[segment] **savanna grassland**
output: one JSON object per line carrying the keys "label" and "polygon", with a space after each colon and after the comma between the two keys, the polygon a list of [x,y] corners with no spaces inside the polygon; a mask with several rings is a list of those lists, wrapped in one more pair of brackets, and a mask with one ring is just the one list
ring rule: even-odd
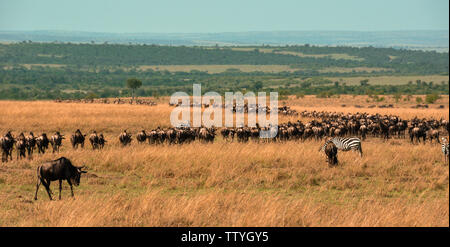
{"label": "savanna grassland", "polygon": [[[0,134],[10,129],[15,136],[32,131],[36,134],[60,132],[66,136],[59,155],[48,151],[43,155],[35,154],[33,158],[18,161],[13,153],[14,161],[0,164],[0,226],[444,226],[449,227],[449,166],[445,163],[439,144],[432,143],[413,145],[406,139],[392,139],[385,141],[379,138],[369,138],[363,142],[364,157],[352,152],[338,153],[339,165],[331,169],[326,163],[324,154],[317,152],[323,141],[291,141],[275,143],[229,143],[218,136],[213,144],[194,143],[179,145],[161,145],[137,144],[135,138],[129,147],[120,147],[118,139],[119,132],[126,129],[134,135],[143,128],[149,131],[158,126],[169,127],[171,107],[167,104],[167,98],[162,98],[157,106],[69,103],[55,103],[51,101],[0,101]],[[297,110],[320,110],[350,112],[364,111],[398,115],[404,118],[423,117],[448,119],[448,96],[444,96],[428,109],[410,109],[411,103],[399,102],[394,109],[368,108],[355,108],[352,104],[368,105],[365,96],[344,96],[325,99],[308,96],[301,98],[290,97],[283,102]],[[76,166],[86,165],[88,173],[82,175],[80,187],[74,187],[75,198],[71,198],[69,185],[63,184],[62,200],[50,201],[43,187],[39,190],[37,202],[33,200],[36,183],[36,167],[43,162],[62,156],[70,158]],[[73,150],[68,139],[77,128],[89,135],[93,130],[104,133],[107,143],[102,151],[92,151],[87,140],[84,149]],[[288,117],[279,115],[279,122],[302,119],[301,117]],[[54,194],[58,196],[57,181],[51,185]],[[445,109],[437,109],[437,105],[444,105]],[[395,101],[388,97],[384,103]]]}

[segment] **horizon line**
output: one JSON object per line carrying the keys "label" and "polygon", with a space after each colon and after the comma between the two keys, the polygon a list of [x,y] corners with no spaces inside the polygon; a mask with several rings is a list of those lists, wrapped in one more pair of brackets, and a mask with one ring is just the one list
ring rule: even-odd
{"label": "horizon line", "polygon": [[372,32],[399,32],[430,31],[449,32],[449,29],[414,29],[392,30],[369,30],[365,31],[359,30],[282,30],[260,31],[230,31],[208,32],[153,32],[149,31],[141,32],[121,32],[99,31],[86,31],[78,30],[56,29],[40,29],[38,30],[0,30],[0,32],[69,32],[90,33],[94,33],[117,34],[208,34],[231,33],[261,33],[268,32],[266,33],[273,32],[367,32],[365,33]]}

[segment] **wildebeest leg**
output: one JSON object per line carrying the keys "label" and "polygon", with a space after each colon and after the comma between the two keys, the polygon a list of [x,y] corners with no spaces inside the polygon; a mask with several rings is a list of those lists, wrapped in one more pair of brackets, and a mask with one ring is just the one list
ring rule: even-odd
{"label": "wildebeest leg", "polygon": [[72,184],[68,178],[67,181],[70,186],[71,192],[71,196],[74,197],[73,188]]}
{"label": "wildebeest leg", "polygon": [[60,178],[59,183],[59,200],[61,200],[61,196],[62,186],[62,181]]}
{"label": "wildebeest leg", "polygon": [[36,190],[34,200],[37,200],[37,196],[38,190],[42,180],[40,179],[38,179],[36,187]]}
{"label": "wildebeest leg", "polygon": [[50,200],[52,200],[51,194],[52,194],[50,187],[50,181],[48,181],[46,182],[45,180],[41,179],[41,182],[44,186],[45,187],[48,194]]}

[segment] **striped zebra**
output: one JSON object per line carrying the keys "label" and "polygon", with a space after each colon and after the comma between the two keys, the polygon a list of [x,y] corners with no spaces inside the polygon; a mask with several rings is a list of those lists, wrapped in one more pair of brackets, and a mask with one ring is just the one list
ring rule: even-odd
{"label": "striped zebra", "polygon": [[442,137],[442,141],[441,145],[442,153],[444,154],[445,162],[447,162],[449,158],[449,143],[448,143],[446,138]]}
{"label": "striped zebra", "polygon": [[324,145],[318,150],[320,151],[324,151],[327,145],[331,142],[333,142],[339,150],[343,151],[347,151],[351,150],[359,152],[359,153],[362,158],[362,150],[361,141],[359,138],[355,137],[333,137],[335,138],[328,139]]}

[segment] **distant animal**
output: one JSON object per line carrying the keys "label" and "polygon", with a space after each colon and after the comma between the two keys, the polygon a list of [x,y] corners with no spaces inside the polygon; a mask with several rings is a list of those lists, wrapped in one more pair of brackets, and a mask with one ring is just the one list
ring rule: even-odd
{"label": "distant animal", "polygon": [[91,144],[93,150],[98,149],[99,149],[99,137],[96,132],[97,131],[93,131],[93,133],[89,136],[89,140]]}
{"label": "distant animal", "polygon": [[131,134],[127,133],[127,131],[125,130],[120,134],[119,139],[119,140],[123,147],[124,146],[128,145],[130,144],[132,140],[131,138]]}
{"label": "distant animal", "polygon": [[429,142],[432,143],[434,138],[438,143],[440,143],[439,138],[439,131],[435,129],[431,129],[426,132],[426,134],[427,138],[431,141]]}
{"label": "distant animal", "polygon": [[10,160],[12,160],[12,152],[14,145],[14,144],[16,141],[12,135],[10,131],[9,131],[2,137],[0,137],[0,147],[2,150],[2,162],[6,162],[8,161],[8,157],[10,157]]}
{"label": "distant animal", "polygon": [[17,159],[21,158],[25,158],[26,156],[26,139],[23,133],[22,133],[18,136],[16,144],[17,155]]}
{"label": "distant animal", "polygon": [[37,195],[39,188],[40,184],[42,183],[46,190],[51,201],[52,199],[52,192],[50,186],[51,181],[59,180],[59,199],[61,199],[62,181],[66,180],[69,185],[70,185],[72,198],[74,196],[73,189],[72,185],[78,186],[80,184],[80,180],[81,174],[87,172],[81,169],[85,166],[77,167],[72,164],[70,160],[62,156],[61,158],[47,162],[41,165],[37,169],[37,182],[35,195],[34,199],[37,200]]}
{"label": "distant animal", "polygon": [[85,133],[84,136],[78,128],[73,135],[72,135],[70,140],[72,145],[74,149],[77,149],[79,144],[82,147],[80,148],[84,148],[84,143],[86,135]]}
{"label": "distant animal", "polygon": [[50,140],[50,144],[51,144],[53,149],[53,153],[58,152],[62,144],[62,140],[65,139],[63,135],[59,134],[61,133],[57,131],[53,136],[51,136]]}
{"label": "distant animal", "polygon": [[334,143],[332,142],[329,142],[325,148],[325,153],[327,157],[327,161],[330,166],[333,166],[338,164],[337,153],[338,153],[338,149]]}
{"label": "distant animal", "polygon": [[26,138],[26,146],[29,158],[32,155],[36,146],[36,138],[33,133],[34,132],[30,132],[28,136]]}
{"label": "distant animal", "polygon": [[49,141],[48,137],[47,137],[46,133],[42,133],[42,135],[37,138],[36,139],[36,144],[38,148],[38,153],[42,153],[44,154],[46,149],[48,149]]}
{"label": "distant animal", "polygon": [[442,137],[441,149],[444,156],[445,162],[448,162],[450,160],[449,143],[448,143],[446,138]]}
{"label": "distant animal", "polygon": [[359,153],[362,158],[362,150],[361,141],[359,138],[355,137],[343,138],[345,137],[335,137],[326,141],[326,143],[322,146],[320,150],[324,151],[327,145],[331,142],[332,142],[336,145],[337,149],[343,151],[347,151],[351,150],[359,152]]}
{"label": "distant animal", "polygon": [[145,142],[147,138],[147,134],[146,134],[145,130],[142,130],[137,134],[136,139],[138,142],[139,143],[143,143]]}
{"label": "distant animal", "polygon": [[99,144],[99,149],[103,149],[104,146],[107,141],[105,139],[102,133],[99,135],[98,146]]}

